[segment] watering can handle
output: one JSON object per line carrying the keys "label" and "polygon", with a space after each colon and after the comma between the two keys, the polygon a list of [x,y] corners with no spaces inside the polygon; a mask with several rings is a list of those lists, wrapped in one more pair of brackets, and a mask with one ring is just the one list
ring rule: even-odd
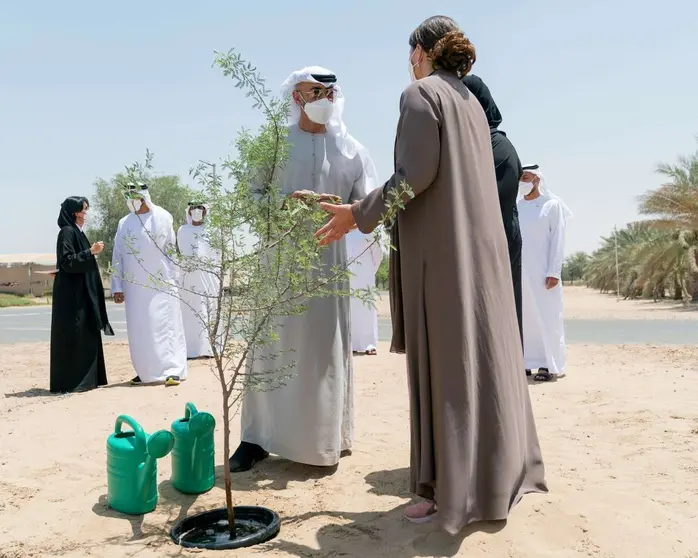
{"label": "watering can handle", "polygon": [[145,448],[146,441],[146,437],[144,432],[141,426],[131,417],[127,415],[121,415],[117,417],[115,424],[115,433],[117,434],[121,432],[121,428],[122,424],[126,423],[133,430],[138,441]]}
{"label": "watering can handle", "polygon": [[185,419],[189,419],[195,415],[198,414],[198,411],[194,404],[190,402],[188,402],[185,406]]}

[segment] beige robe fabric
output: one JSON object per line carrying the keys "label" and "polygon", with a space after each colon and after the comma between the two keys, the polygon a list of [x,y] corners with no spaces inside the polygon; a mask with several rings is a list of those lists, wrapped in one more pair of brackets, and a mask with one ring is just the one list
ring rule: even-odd
{"label": "beige robe fabric", "polygon": [[454,535],[470,522],[503,520],[525,492],[547,492],[542,457],[531,407],[516,315],[506,237],[502,225],[488,123],[479,102],[454,75],[440,70],[410,85],[402,94],[395,150],[395,173],[382,189],[375,190],[352,207],[359,230],[368,234],[382,219],[386,190],[405,180],[416,194],[399,214],[391,238],[398,251],[391,254],[390,293],[394,335],[391,350],[406,354],[409,383],[411,427],[411,492],[437,502],[440,525]]}
{"label": "beige robe fabric", "polygon": [[[302,315],[279,316],[275,318],[279,342],[263,348],[248,368],[248,374],[259,377],[275,378],[269,371],[280,370],[292,376],[274,390],[268,383],[263,390],[251,389],[244,394],[241,416],[241,440],[261,446],[270,453],[295,462],[316,466],[335,466],[339,461],[341,452],[352,448],[353,439],[354,396],[351,342],[350,301],[348,297],[323,296],[311,299]],[[295,125],[288,130],[289,157],[280,176],[280,194],[285,195],[305,189],[338,196],[348,204],[367,195],[366,182],[361,161],[358,155],[350,159],[341,153],[334,138],[325,134],[309,134]],[[323,254],[324,273],[329,274],[333,267],[346,265],[346,246],[343,240],[329,247]],[[349,290],[349,280],[335,286],[336,290]]]}

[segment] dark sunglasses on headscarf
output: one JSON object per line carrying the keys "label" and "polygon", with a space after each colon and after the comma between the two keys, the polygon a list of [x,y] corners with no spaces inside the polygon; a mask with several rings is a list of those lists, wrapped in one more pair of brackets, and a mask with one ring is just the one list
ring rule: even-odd
{"label": "dark sunglasses on headscarf", "polygon": [[125,189],[122,194],[125,199],[139,199],[143,198],[143,192],[148,190],[148,185],[144,183],[134,184],[136,183],[129,183],[124,186]]}

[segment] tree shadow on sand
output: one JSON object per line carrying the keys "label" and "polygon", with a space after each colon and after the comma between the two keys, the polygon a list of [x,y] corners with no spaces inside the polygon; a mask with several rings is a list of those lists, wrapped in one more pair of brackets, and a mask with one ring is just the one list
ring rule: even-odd
{"label": "tree shadow on sand", "polygon": [[[318,549],[295,542],[283,540],[283,527],[279,538],[265,545],[265,549],[282,551],[292,555],[305,558],[315,556],[383,556],[391,558],[454,557],[460,550],[467,538],[476,533],[496,534],[505,527],[506,521],[481,523],[469,526],[456,536],[451,536],[439,529],[434,523],[415,525],[403,519],[405,504],[388,511],[374,512],[346,512],[336,511],[312,512],[283,518],[283,525],[301,524],[324,517],[333,523],[321,527],[316,534]],[[364,478],[371,487],[369,492],[378,495],[409,496],[408,487],[409,469],[400,469],[372,472]]]}
{"label": "tree shadow on sand", "polygon": [[[316,467],[293,462],[278,458],[271,457],[259,463],[250,471],[231,474],[233,491],[283,490],[287,489],[290,482],[304,482],[312,480],[317,480],[331,476],[337,471],[338,466],[326,467]],[[224,465],[216,466],[216,486],[224,489]]]}

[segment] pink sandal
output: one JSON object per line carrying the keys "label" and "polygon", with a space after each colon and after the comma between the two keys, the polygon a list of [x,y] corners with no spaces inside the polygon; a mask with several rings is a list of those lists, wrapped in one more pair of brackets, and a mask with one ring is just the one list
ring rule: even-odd
{"label": "pink sandal", "polygon": [[411,522],[416,524],[420,524],[428,522],[432,520],[437,512],[437,506],[435,501],[426,500],[407,507],[405,511],[405,518]]}

